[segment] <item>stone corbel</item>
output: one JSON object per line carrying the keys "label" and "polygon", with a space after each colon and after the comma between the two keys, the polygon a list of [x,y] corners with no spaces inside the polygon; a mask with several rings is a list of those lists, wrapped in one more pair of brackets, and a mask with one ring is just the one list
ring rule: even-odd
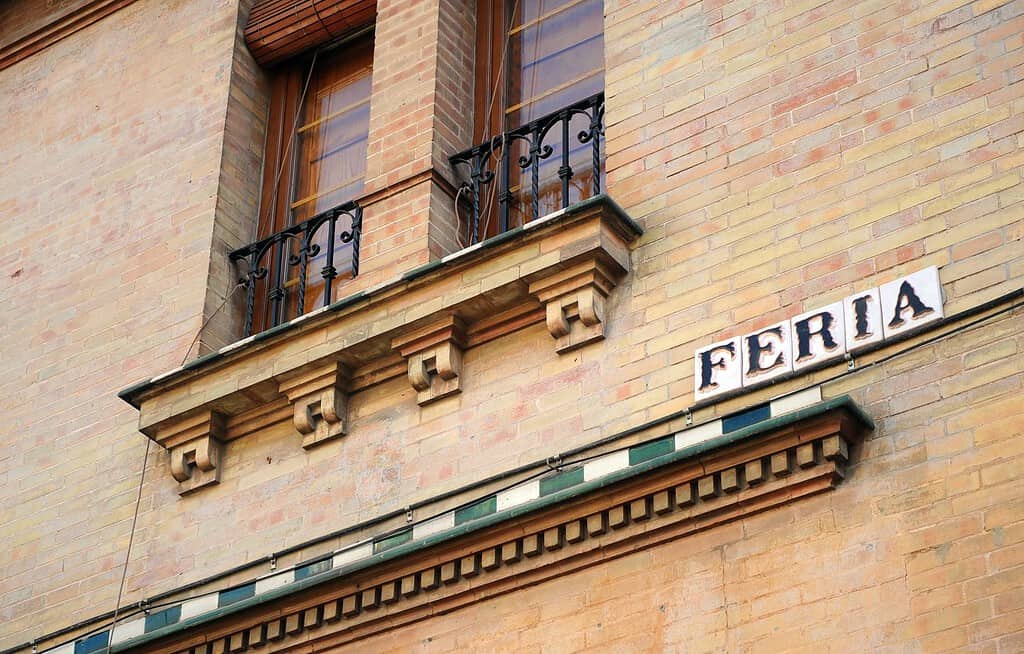
{"label": "stone corbel", "polygon": [[547,329],[556,340],[556,352],[562,354],[604,338],[604,316],[605,300],[625,271],[617,263],[593,257],[531,282],[528,290],[545,305]]}
{"label": "stone corbel", "polygon": [[155,439],[170,452],[172,477],[179,482],[178,493],[184,495],[203,487],[219,483],[221,458],[225,432],[223,416],[215,412],[206,411],[181,420],[160,428]]}
{"label": "stone corbel", "polygon": [[287,397],[293,408],[293,423],[296,429],[303,437],[302,446],[307,449],[345,435],[348,428],[348,387],[350,372],[344,364],[335,361],[279,379],[279,391]]}
{"label": "stone corbel", "polygon": [[465,331],[460,321],[453,316],[448,316],[393,340],[392,345],[407,360],[409,381],[417,393],[417,402],[421,406],[460,392],[463,350],[465,346]]}

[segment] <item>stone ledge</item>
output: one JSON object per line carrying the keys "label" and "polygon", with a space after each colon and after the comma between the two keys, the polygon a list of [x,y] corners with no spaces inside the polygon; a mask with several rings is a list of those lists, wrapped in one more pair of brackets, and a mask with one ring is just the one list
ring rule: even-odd
{"label": "stone ledge", "polygon": [[233,441],[290,413],[306,448],[343,435],[347,429],[344,395],[406,373],[422,405],[460,391],[459,374],[462,350],[545,320],[560,353],[603,338],[603,300],[629,271],[629,247],[641,231],[610,198],[602,194],[407,273],[400,278],[359,293],[273,329],[228,346],[184,366],[123,390],[119,396],[140,410],[139,430],[167,449],[172,445],[163,434],[174,434],[200,416],[214,413],[225,426],[217,441]]}

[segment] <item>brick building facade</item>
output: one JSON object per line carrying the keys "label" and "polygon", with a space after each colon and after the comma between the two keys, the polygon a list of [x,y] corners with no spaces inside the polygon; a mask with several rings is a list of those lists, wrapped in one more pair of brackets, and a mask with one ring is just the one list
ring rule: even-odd
{"label": "brick building facade", "polygon": [[[385,0],[74,0],[55,4],[13,0],[0,7],[0,294],[0,424],[0,650],[8,654],[468,651],[865,652],[1024,652],[1024,291],[1024,4],[1021,0],[725,2]],[[254,265],[249,244],[275,237],[309,199],[338,233]],[[548,98],[580,109],[541,139],[537,126]],[[871,296],[885,312],[858,324],[857,298]]]}

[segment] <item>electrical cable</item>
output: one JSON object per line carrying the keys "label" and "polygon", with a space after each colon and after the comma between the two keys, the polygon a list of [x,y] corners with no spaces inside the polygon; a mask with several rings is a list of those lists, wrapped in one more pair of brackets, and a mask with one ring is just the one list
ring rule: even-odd
{"label": "electrical cable", "polygon": [[[292,546],[217,574],[155,596],[154,600],[181,594],[186,591],[238,573],[266,561],[357,531],[402,515],[408,510],[420,508],[533,469],[540,470],[492,492],[500,493],[556,470],[573,467],[618,450],[595,453],[581,458],[574,458],[579,454],[685,416],[693,407],[666,415],[542,460],[532,462],[439,494],[398,510],[383,515]],[[840,378],[867,370],[922,347],[955,335],[1024,306],[1023,300],[893,352],[866,365],[842,371],[833,376],[815,383],[814,386],[823,386]],[[945,325],[972,316],[1024,295],[1024,289],[1019,289],[944,319]],[[15,654],[36,642],[45,640],[106,618],[98,615],[29,642],[1,651],[0,654]],[[182,600],[175,600],[159,604],[151,604],[143,599],[149,610],[180,604]],[[481,501],[477,497],[448,510],[456,510]],[[419,520],[423,522],[448,512],[447,510]],[[121,617],[134,615],[145,611],[137,609]],[[230,586],[204,595],[234,588]],[[55,648],[77,639],[60,643]],[[309,563],[304,561],[293,568]],[[552,466],[551,460],[559,462]],[[876,349],[883,347],[881,342]],[[147,458],[149,445],[147,441]]]}
{"label": "electrical cable", "polygon": [[[113,638],[113,631],[118,619],[120,606],[130,558],[140,506],[147,462],[152,440],[147,438],[143,464],[125,559],[117,597],[110,624],[110,633],[105,651],[109,654]],[[275,178],[270,205],[271,209],[276,205],[281,177],[299,122],[319,51],[314,51],[299,100],[293,124]],[[193,348],[210,322],[223,308],[238,289],[247,286],[243,281],[235,285],[216,309],[205,319],[188,347],[180,365],[185,364]],[[262,218],[258,217],[258,229]]]}
{"label": "electrical cable", "polygon": [[126,580],[128,566],[130,561],[130,555],[134,540],[141,502],[144,482],[152,439],[146,438],[146,444],[142,468],[140,476],[137,495],[130,530],[123,569],[118,589],[117,599],[110,624],[110,629],[105,650],[109,654],[113,641],[113,633],[117,622],[119,609]]}
{"label": "electrical cable", "polygon": [[[510,29],[503,29],[504,36],[497,77],[485,111],[485,120],[487,120],[487,129],[484,135],[490,135],[490,119],[498,89],[502,86],[502,77],[506,78],[502,93],[503,100],[502,105],[507,106],[507,77],[506,60],[509,44],[512,37]],[[492,215],[490,210],[493,203],[497,187],[500,182],[502,167],[504,159],[496,157],[496,151],[492,146],[489,157],[496,163],[494,177],[491,183],[488,195],[481,212],[484,217],[484,226],[483,233],[485,238],[489,229]],[[515,0],[510,14],[509,23],[510,27],[519,7],[519,0]],[[501,133],[501,151],[510,146],[504,129]],[[504,126],[505,111],[503,109],[500,124]]]}
{"label": "electrical cable", "polygon": [[246,286],[246,282],[238,282],[225,297],[219,306],[206,318],[197,331],[195,336],[186,351],[180,365],[184,365],[187,360],[192,349],[199,340],[201,335],[210,322],[221,310],[227,303],[238,289]]}

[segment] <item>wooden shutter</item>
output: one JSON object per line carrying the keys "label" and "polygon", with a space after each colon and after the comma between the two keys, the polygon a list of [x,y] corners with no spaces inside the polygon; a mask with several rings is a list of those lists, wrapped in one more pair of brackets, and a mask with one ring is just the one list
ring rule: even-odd
{"label": "wooden shutter", "polygon": [[263,65],[274,64],[373,24],[376,13],[376,0],[257,0],[250,14],[244,33],[246,42],[256,61]]}

